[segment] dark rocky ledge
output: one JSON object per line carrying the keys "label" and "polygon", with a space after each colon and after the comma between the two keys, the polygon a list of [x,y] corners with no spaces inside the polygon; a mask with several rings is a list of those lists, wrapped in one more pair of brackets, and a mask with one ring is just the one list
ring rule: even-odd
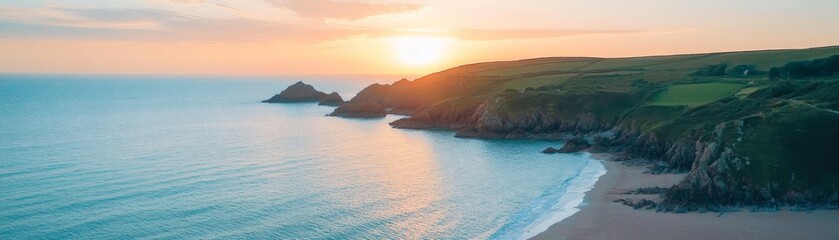
{"label": "dark rocky ledge", "polygon": [[559,153],[571,153],[581,151],[586,149],[590,147],[590,144],[584,139],[580,137],[576,137],[567,141],[566,142],[562,148],[557,151]]}
{"label": "dark rocky ledge", "polygon": [[381,104],[373,103],[364,103],[348,102],[343,104],[337,108],[331,113],[327,116],[332,116],[350,118],[380,118],[385,117],[387,113],[385,108]]}

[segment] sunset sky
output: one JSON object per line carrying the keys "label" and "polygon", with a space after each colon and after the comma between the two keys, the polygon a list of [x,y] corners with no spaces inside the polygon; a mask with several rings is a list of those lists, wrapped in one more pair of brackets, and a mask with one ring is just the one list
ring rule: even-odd
{"label": "sunset sky", "polygon": [[499,1],[477,0],[170,0],[0,0],[0,72],[53,73],[240,74],[423,74],[467,63],[551,56],[594,56],[611,57],[779,48],[804,48],[839,44],[839,1],[833,0],[637,0],[545,0]]}

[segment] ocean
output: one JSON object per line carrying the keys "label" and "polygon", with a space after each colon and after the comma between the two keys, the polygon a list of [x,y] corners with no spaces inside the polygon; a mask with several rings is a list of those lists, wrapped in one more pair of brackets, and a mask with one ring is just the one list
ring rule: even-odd
{"label": "ocean", "polygon": [[374,239],[518,239],[530,237],[575,212],[585,193],[605,171],[603,165],[586,153],[549,155],[539,153],[544,147],[561,147],[561,142],[526,140],[488,140],[455,138],[453,132],[392,129],[387,123],[405,116],[390,115],[383,119],[347,119],[324,116],[334,108],[307,103],[287,104],[260,103],[296,81],[304,81],[327,93],[337,91],[347,100],[372,82],[389,83],[399,78],[383,76],[141,76],[119,75],[5,75],[0,75],[0,238],[5,239]]}

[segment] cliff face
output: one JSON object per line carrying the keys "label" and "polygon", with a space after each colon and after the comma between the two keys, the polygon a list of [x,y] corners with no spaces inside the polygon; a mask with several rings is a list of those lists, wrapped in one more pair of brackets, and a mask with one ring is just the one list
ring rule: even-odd
{"label": "cliff face", "polygon": [[583,133],[611,128],[611,124],[603,122],[595,112],[584,112],[568,118],[557,112],[553,111],[546,107],[540,107],[508,111],[504,97],[495,97],[487,100],[473,112],[458,131],[457,136],[462,137],[507,138],[528,138],[559,139],[568,138],[569,134]]}
{"label": "cliff face", "polygon": [[793,205],[807,207],[823,207],[834,208],[839,206],[839,188],[836,184],[836,171],[839,171],[839,161],[834,154],[836,141],[839,137],[839,114],[805,105],[784,105],[780,111],[765,112],[761,115],[751,116],[717,125],[708,139],[697,140],[695,144],[695,158],[690,171],[683,181],[670,189],[664,196],[665,201],[659,206],[663,209],[680,212],[699,210],[717,210],[730,205],[740,206],[745,205],[772,208]]}

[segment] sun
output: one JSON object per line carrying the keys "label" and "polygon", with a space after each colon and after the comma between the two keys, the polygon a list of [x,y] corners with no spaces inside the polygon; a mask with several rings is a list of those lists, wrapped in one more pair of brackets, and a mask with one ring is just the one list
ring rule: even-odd
{"label": "sun", "polygon": [[439,37],[413,36],[405,36],[401,37],[394,37],[390,39],[392,41],[397,59],[401,62],[408,65],[419,66],[429,65],[440,62],[442,60],[445,48],[447,44],[447,39]]}

